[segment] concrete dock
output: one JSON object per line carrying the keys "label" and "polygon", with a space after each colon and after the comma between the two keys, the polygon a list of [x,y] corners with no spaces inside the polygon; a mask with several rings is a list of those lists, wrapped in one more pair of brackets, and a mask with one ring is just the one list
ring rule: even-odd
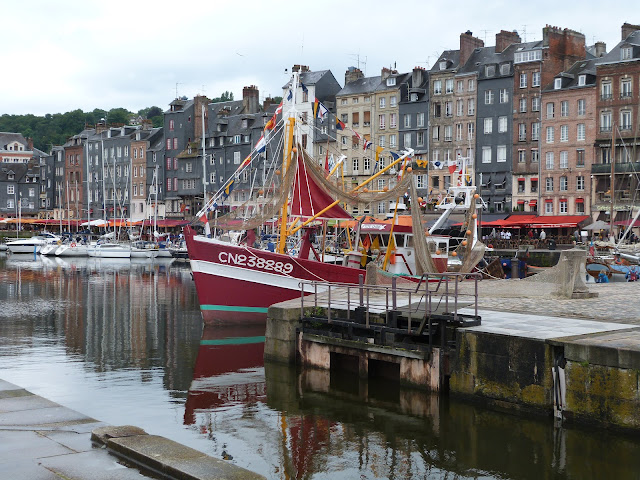
{"label": "concrete dock", "polygon": [[128,480],[153,478],[190,479],[260,479],[264,477],[211,457],[162,437],[151,435],[135,427],[112,427],[94,419],[33,394],[13,384],[0,380],[0,478],[16,480],[70,480]]}
{"label": "concrete dock", "polygon": [[[435,343],[431,354],[409,364],[407,351],[355,340],[330,334],[326,336],[306,333],[300,323],[300,299],[273,305],[269,310],[265,349],[265,358],[292,363],[298,361],[312,367],[330,369],[351,365],[364,377],[377,370],[399,375],[398,380],[426,390],[439,390],[448,394],[510,410],[534,411],[566,420],[573,420],[640,432],[640,301],[640,282],[599,284],[586,285],[589,294],[580,298],[558,297],[558,282],[554,284],[551,271],[549,275],[520,280],[484,280],[478,283],[478,312],[482,325],[455,329],[454,341],[442,349]],[[472,315],[476,311],[468,306],[476,288],[472,281],[460,284],[458,313]],[[320,312],[311,295],[304,300],[313,312]],[[345,304],[337,290],[332,297],[332,305]],[[397,304],[401,310],[408,300],[399,296]],[[323,306],[327,296],[319,293],[318,306]],[[343,317],[339,307],[334,309],[333,318]],[[383,314],[371,321],[385,323]],[[435,369],[439,369],[440,383],[435,381]],[[421,385],[416,385],[414,379],[424,379]],[[375,314],[381,308],[371,308]]]}

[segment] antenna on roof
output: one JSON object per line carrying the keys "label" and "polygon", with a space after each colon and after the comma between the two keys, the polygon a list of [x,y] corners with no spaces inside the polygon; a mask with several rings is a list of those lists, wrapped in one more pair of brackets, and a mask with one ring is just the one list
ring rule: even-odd
{"label": "antenna on roof", "polygon": [[176,82],[175,87],[175,98],[177,99],[179,98],[178,93],[178,85],[179,85],[183,84],[179,82]]}
{"label": "antenna on roof", "polygon": [[484,35],[483,41],[486,47],[487,39],[487,33],[491,32],[491,30],[481,30],[481,31]]}
{"label": "antenna on roof", "polygon": [[[357,67],[358,69],[363,71],[363,72],[366,77],[366,70],[367,58],[365,55],[364,60],[361,60],[361,57],[359,52],[353,54],[349,54],[349,56],[357,60]],[[364,67],[362,69],[360,68],[361,63]]]}
{"label": "antenna on roof", "polygon": [[529,25],[522,25],[523,38],[523,42],[526,43],[527,41],[527,26]]}

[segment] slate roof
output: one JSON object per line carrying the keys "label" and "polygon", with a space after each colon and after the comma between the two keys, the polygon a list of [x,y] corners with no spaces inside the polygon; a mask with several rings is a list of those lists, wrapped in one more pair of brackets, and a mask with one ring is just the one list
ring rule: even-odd
{"label": "slate roof", "polygon": [[28,141],[26,139],[23,135],[19,133],[5,132],[0,132],[0,149],[5,150],[8,144],[16,141],[25,145],[28,145]]}
{"label": "slate roof", "polygon": [[[322,70],[320,71],[314,71],[304,72],[299,75],[300,81],[306,85],[314,85],[320,81],[325,74],[330,73],[330,70]],[[290,80],[282,87],[283,89],[290,88],[291,84],[291,80]]]}
{"label": "slate roof", "polygon": [[392,74],[388,77],[396,77],[396,84],[392,86],[388,86],[386,79],[380,83],[376,89],[376,91],[397,90],[403,82],[405,82],[412,75],[409,73],[402,74]]}
{"label": "slate roof", "polygon": [[[577,88],[591,87],[595,85],[596,81],[596,70],[595,66],[598,59],[591,59],[576,61],[566,72],[561,72],[554,78],[563,78],[562,90]],[[546,92],[556,90],[553,82],[552,82],[542,90]],[[586,74],[586,81],[585,85],[578,85],[580,75]]]}
{"label": "slate roof", "polygon": [[346,84],[341,90],[336,93],[336,97],[347,95],[353,95],[371,93],[375,92],[379,85],[382,83],[381,76],[376,76],[372,77],[364,77],[354,81]]}
{"label": "slate roof", "polygon": [[[448,72],[455,71],[459,67],[460,57],[460,50],[445,50],[443,52],[430,70],[431,74],[436,74],[440,72]],[[448,64],[446,69],[442,70],[440,68],[440,62],[446,60]]]}
{"label": "slate roof", "polygon": [[633,59],[621,60],[620,49],[626,46],[631,46],[636,47],[640,46],[640,30],[636,30],[629,34],[626,39],[620,42],[605,55],[596,60],[597,65],[623,62],[636,61],[640,59],[640,49],[634,48]]}

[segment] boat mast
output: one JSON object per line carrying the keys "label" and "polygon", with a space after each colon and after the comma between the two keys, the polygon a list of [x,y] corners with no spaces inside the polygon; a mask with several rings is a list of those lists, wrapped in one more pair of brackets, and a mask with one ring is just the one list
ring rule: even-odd
{"label": "boat mast", "polygon": [[203,208],[205,211],[206,216],[207,196],[207,186],[208,184],[206,176],[206,163],[205,140],[205,106],[203,103],[202,108],[202,151],[203,179]]}
{"label": "boat mast", "polygon": [[613,235],[614,217],[615,188],[614,190],[615,182],[615,120],[612,119],[612,127],[611,150],[611,170],[610,193],[610,234]]}
{"label": "boat mast", "polygon": [[[291,83],[292,103],[289,113],[286,141],[283,157],[282,174],[282,181],[284,181],[287,172],[289,168],[294,168],[291,164],[291,157],[293,152],[294,132],[297,111],[296,108],[296,102],[299,72],[293,72]],[[280,235],[278,247],[278,253],[285,254],[287,234],[288,202],[284,202],[281,212],[281,222]]]}
{"label": "boat mast", "polygon": [[91,177],[90,168],[90,159],[88,153],[88,142],[89,138],[87,136],[87,142],[85,143],[86,167],[86,173],[87,177],[86,181],[87,187],[87,213],[88,223],[87,227],[90,231],[91,224],[90,215],[91,208],[90,210],[90,175]]}

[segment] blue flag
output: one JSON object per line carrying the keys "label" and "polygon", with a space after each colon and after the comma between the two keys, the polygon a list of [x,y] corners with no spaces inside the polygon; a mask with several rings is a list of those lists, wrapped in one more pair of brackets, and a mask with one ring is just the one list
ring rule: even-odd
{"label": "blue flag", "polygon": [[292,96],[292,92],[290,89],[287,96],[287,100],[290,101],[292,100],[293,94]]}

